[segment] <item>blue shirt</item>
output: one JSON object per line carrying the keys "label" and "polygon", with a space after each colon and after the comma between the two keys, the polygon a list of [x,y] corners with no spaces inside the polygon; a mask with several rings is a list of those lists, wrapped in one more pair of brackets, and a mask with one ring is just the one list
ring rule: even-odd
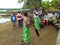
{"label": "blue shirt", "polygon": [[11,16],[11,22],[15,23],[16,21],[16,16],[14,15],[15,16]]}

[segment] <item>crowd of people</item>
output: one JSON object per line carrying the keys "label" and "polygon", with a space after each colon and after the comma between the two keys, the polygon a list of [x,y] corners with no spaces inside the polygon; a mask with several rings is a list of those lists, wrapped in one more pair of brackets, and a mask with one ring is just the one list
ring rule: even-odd
{"label": "crowd of people", "polygon": [[[42,13],[38,10],[38,8],[36,7],[34,8],[34,10],[33,10],[33,18],[29,17],[28,11],[24,11],[24,14],[21,14],[21,12],[20,11],[17,14],[13,12],[13,13],[11,14],[11,21],[13,25],[13,27],[16,27],[16,23],[18,21],[18,26],[20,28],[23,27],[23,36],[22,37],[21,45],[24,45],[24,44],[29,45],[30,44],[30,39],[32,39],[30,38],[30,26],[32,26],[31,24],[35,25],[33,27],[35,28],[35,31],[37,36],[40,37],[39,30],[44,27],[44,25],[47,25],[47,26],[51,24],[51,25],[54,25],[55,26],[55,28],[58,28],[59,29],[60,27],[58,25],[60,25],[60,14],[57,14],[57,13],[53,13],[49,11],[43,14],[43,12]],[[32,22],[34,22],[32,23]],[[57,25],[57,24],[59,24]],[[58,26],[58,27],[57,26]]]}
{"label": "crowd of people", "polygon": [[11,17],[11,21],[13,25],[14,28],[16,25],[17,20],[18,22],[18,27],[22,27],[22,22],[23,18],[22,20],[22,15],[20,11],[18,13],[12,12]]}

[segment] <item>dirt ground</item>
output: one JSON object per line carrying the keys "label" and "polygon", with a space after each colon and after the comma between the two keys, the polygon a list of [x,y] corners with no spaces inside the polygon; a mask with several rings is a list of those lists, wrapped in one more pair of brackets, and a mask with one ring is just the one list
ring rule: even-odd
{"label": "dirt ground", "polygon": [[[17,28],[13,29],[12,25],[9,21],[8,23],[2,24],[0,24],[0,45],[19,45],[22,37],[22,28],[15,27]],[[30,29],[32,30],[30,30],[31,34],[31,44],[34,45],[55,45],[56,43],[56,42],[58,31],[57,31],[52,27],[54,26],[48,25],[50,26],[45,26],[44,28],[39,31],[40,35],[40,37],[37,37],[37,36],[34,30],[34,26],[33,28],[32,25]]]}

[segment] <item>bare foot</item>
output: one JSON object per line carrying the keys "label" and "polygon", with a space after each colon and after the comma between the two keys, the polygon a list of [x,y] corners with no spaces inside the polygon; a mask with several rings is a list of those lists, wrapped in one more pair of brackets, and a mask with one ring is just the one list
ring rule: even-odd
{"label": "bare foot", "polygon": [[32,45],[31,43],[30,45]]}
{"label": "bare foot", "polygon": [[25,45],[24,41],[22,40],[20,43],[20,45]]}

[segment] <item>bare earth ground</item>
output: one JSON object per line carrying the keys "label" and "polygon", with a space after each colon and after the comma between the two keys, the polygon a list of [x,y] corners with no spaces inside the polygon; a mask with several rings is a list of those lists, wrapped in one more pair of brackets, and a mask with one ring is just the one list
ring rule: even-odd
{"label": "bare earth ground", "polygon": [[[0,45],[19,45],[22,37],[22,29],[21,29],[17,27],[14,29],[13,28],[11,23],[9,21],[8,23],[2,24],[0,24]],[[38,36],[36,35],[33,27],[31,25],[31,31],[30,29],[31,35],[31,44],[34,45],[56,45],[56,41],[58,32],[52,27],[54,26],[48,25],[50,26],[45,26],[44,28],[40,30],[40,37],[36,37]]]}

